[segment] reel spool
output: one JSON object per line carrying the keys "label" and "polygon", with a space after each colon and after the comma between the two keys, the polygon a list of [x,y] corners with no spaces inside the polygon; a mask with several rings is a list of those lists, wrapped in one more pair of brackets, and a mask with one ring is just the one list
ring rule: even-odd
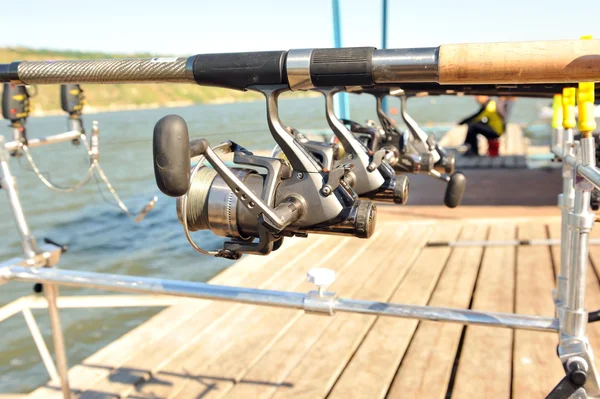
{"label": "reel spool", "polygon": [[[281,158],[257,156],[230,140],[213,148],[203,139],[190,141],[186,122],[179,115],[169,115],[156,122],[153,138],[154,170],[157,184],[160,190],[167,195],[178,198],[177,203],[178,216],[190,244],[198,251],[204,254],[237,260],[244,253],[265,255],[278,248],[284,236],[305,236],[310,233],[339,234],[368,239],[374,231],[376,220],[376,206],[370,201],[359,201],[345,179],[351,170],[349,166],[335,169],[328,173],[321,170],[301,171],[293,167],[290,162]],[[190,231],[209,230],[216,235],[230,238],[220,250],[205,250],[196,245],[190,235]],[[214,151],[234,152],[234,163],[243,167],[227,168]],[[284,152],[286,159],[301,159],[302,154],[290,154],[289,149]],[[190,170],[191,157],[200,157],[197,164]],[[265,169],[267,173],[258,173],[254,168]],[[208,161],[212,168],[205,166],[203,161]]]}

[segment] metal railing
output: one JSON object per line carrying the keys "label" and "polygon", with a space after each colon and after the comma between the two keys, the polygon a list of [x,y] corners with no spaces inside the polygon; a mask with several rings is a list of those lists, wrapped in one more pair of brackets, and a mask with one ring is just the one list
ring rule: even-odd
{"label": "metal railing", "polygon": [[[62,309],[120,308],[143,307],[165,307],[177,304],[180,300],[179,298],[166,296],[138,295],[97,295],[85,296],[73,295],[71,296],[62,296],[57,298],[57,308]],[[58,384],[60,380],[56,366],[41,333],[39,326],[31,310],[48,308],[48,302],[42,297],[32,295],[23,297],[11,302],[0,308],[0,323],[20,313],[22,314],[44,365],[52,382]]]}

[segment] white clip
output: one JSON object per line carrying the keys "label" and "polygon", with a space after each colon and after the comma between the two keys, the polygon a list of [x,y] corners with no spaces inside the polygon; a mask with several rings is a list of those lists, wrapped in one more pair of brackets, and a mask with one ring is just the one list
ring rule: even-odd
{"label": "white clip", "polygon": [[309,270],[307,274],[307,278],[308,282],[315,284],[318,288],[320,294],[322,295],[325,289],[329,286],[335,281],[336,275],[335,271],[331,269],[325,268],[314,268]]}

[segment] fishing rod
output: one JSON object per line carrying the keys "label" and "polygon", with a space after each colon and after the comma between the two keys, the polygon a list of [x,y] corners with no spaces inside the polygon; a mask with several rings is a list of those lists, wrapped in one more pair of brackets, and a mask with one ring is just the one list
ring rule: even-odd
{"label": "fishing rod", "polygon": [[107,83],[191,83],[245,91],[253,85],[284,85],[293,90],[306,90],[318,87],[365,86],[406,83],[473,84],[492,84],[571,83],[600,80],[600,68],[596,57],[600,54],[600,40],[563,40],[551,41],[463,44],[450,44],[427,48],[377,49],[373,47],[251,52],[212,54],[202,54],[180,58],[121,59],[93,60],[16,61],[8,64],[0,64],[0,81],[25,84]]}
{"label": "fishing rod", "polygon": [[[12,83],[5,83],[3,88],[2,103],[3,118],[10,120],[13,131],[13,141],[4,144],[13,157],[25,156],[32,170],[44,185],[54,191],[61,192],[72,192],[87,184],[92,177],[99,179],[103,182],[113,197],[118,207],[132,220],[139,223],[154,207],[159,198],[155,197],[147,203],[138,214],[132,214],[119,196],[100,165],[99,158],[100,154],[99,145],[99,130],[98,123],[94,122],[88,138],[81,119],[85,102],[83,91],[79,84],[69,84],[61,85],[60,90],[61,107],[68,115],[68,132],[39,139],[29,139],[27,133],[27,119],[30,114],[32,96],[26,86]],[[89,163],[87,169],[80,180],[72,186],[65,187],[52,182],[47,175],[40,170],[29,149],[50,143],[68,141],[70,140],[75,145],[82,144],[88,155]]]}

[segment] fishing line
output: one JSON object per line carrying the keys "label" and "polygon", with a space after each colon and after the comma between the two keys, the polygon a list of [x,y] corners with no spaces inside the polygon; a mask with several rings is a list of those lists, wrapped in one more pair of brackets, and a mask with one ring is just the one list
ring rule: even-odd
{"label": "fishing line", "polygon": [[[93,172],[94,166],[95,168],[94,162],[91,163],[87,171],[83,177],[79,182],[72,186],[67,187],[58,185],[52,182],[41,172],[30,153],[27,145],[24,145],[21,147],[33,171],[39,179],[45,186],[54,191],[66,193],[72,192],[80,188],[88,182]],[[89,154],[91,150],[86,140],[80,137],[78,141],[83,142]]]}

